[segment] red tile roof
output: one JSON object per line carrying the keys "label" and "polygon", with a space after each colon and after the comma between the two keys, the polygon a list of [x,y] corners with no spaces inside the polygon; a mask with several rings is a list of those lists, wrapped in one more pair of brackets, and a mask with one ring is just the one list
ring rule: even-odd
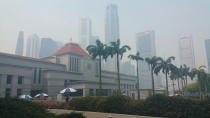
{"label": "red tile roof", "polygon": [[71,43],[67,43],[65,46],[60,49],[55,53],[54,52],[53,56],[62,55],[60,54],[72,53],[85,56],[89,56],[89,54],[85,51],[77,44]]}
{"label": "red tile roof", "polygon": [[23,59],[37,61],[42,62],[53,63],[49,61],[50,60],[36,58],[29,57],[17,55],[16,54],[12,54],[1,52],[0,51],[0,55],[3,55],[12,57],[19,58]]}

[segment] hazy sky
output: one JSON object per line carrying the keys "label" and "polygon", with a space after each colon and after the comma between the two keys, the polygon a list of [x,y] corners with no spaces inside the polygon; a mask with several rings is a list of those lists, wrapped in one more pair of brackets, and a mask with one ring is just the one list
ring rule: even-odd
{"label": "hazy sky", "polygon": [[50,37],[58,41],[66,43],[72,37],[74,42],[78,42],[78,22],[81,17],[88,17],[92,20],[93,34],[99,36],[101,40],[104,40],[104,23],[106,6],[111,3],[115,3],[118,7],[120,22],[120,37],[123,43],[129,45],[133,48],[132,52],[135,52],[135,33],[142,32],[148,30],[154,30],[156,34],[156,39],[157,55],[160,56],[167,57],[172,55],[177,56],[177,61],[179,61],[178,52],[178,38],[183,35],[192,36],[194,40],[196,60],[196,65],[206,64],[204,45],[204,39],[210,39],[210,0],[0,0],[0,52],[6,52],[13,53],[16,46],[18,31],[23,30],[25,34],[25,40],[31,34],[35,33],[40,37]]}

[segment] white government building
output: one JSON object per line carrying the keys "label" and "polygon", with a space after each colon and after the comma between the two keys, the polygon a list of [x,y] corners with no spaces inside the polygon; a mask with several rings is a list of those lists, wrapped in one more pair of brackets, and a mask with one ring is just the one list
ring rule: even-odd
{"label": "white government building", "polygon": [[[98,78],[99,70],[98,61],[92,59],[87,52],[80,48],[78,44],[72,43],[68,43],[51,56],[46,58],[41,59],[28,57],[5,53],[0,53],[0,97],[14,97],[18,96],[22,94],[28,94],[33,96],[38,93],[43,92],[47,93],[50,99],[56,99],[59,92],[66,87],[76,88],[79,91],[72,96],[81,96],[96,95],[99,86],[98,83],[99,79]],[[111,95],[116,88],[117,90],[117,73],[115,72],[102,70],[102,86],[107,96]],[[136,97],[134,92],[129,92],[135,90],[136,76],[127,75],[121,73],[121,87],[124,94],[133,98]]]}

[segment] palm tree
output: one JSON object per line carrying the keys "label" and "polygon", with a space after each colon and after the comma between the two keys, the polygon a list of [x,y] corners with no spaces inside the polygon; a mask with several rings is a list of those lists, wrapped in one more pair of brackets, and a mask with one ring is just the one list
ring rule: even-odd
{"label": "palm tree", "polygon": [[90,45],[86,48],[89,54],[91,55],[93,59],[100,58],[98,59],[99,63],[99,94],[101,94],[102,86],[101,71],[101,61],[102,59],[106,59],[107,57],[106,45],[103,44],[100,40],[96,40],[96,45]]}
{"label": "palm tree", "polygon": [[188,83],[187,78],[188,77],[190,68],[188,67],[184,64],[183,67],[183,71],[184,73],[183,74],[185,78],[184,77],[184,81],[185,87],[186,87]]}
{"label": "palm tree", "polygon": [[178,68],[178,73],[179,77],[181,80],[182,89],[183,91],[184,83],[183,84],[184,77],[184,69],[182,65]]}
{"label": "palm tree", "polygon": [[144,60],[148,63],[151,74],[152,80],[152,92],[154,96],[155,93],[154,80],[154,71],[157,66],[159,61],[161,61],[161,58],[159,57],[154,56],[151,58],[147,58]]}
{"label": "palm tree", "polygon": [[[207,94],[205,93],[207,91],[207,84],[206,86],[207,82],[206,79],[207,81],[207,73],[205,71],[206,66],[205,68],[205,66],[201,66],[197,69],[194,69],[195,72],[198,78],[199,88],[200,95],[200,99],[203,99],[203,94]],[[202,89],[204,88],[205,90]],[[202,91],[206,91],[204,92]]]}
{"label": "palm tree", "polygon": [[196,69],[191,69],[191,70],[188,74],[188,75],[192,81],[195,77],[196,75]]}
{"label": "palm tree", "polygon": [[175,65],[175,67],[172,71],[171,69],[170,75],[170,78],[173,82],[173,90],[175,94],[174,81],[177,80],[178,82],[178,87],[180,92],[179,79],[178,81],[179,78],[178,73],[178,69]]}
{"label": "palm tree", "polygon": [[177,80],[177,81],[179,92],[182,91],[180,89],[179,76],[180,78],[179,73],[179,68],[178,68],[175,66],[171,71],[170,76],[171,80]]}
{"label": "palm tree", "polygon": [[160,63],[157,67],[155,71],[158,72],[161,70],[163,70],[161,71],[165,74],[166,82],[166,94],[169,95],[168,86],[168,76],[171,71],[172,70],[176,67],[172,64],[172,60],[175,60],[175,57],[173,56],[169,57],[168,59],[164,60],[161,58],[161,62]]}
{"label": "palm tree", "polygon": [[137,90],[138,100],[140,99],[140,92],[139,88],[140,90],[139,83],[139,61],[143,61],[144,60],[141,56],[140,58],[140,53],[138,52],[137,51],[136,55],[129,55],[128,57],[131,59],[136,61],[136,65],[137,79],[137,88],[136,86]]}
{"label": "palm tree", "polygon": [[116,53],[117,59],[117,67],[118,81],[118,92],[121,93],[120,84],[120,66],[119,62],[120,60],[118,59],[122,59],[124,53],[131,49],[128,45],[123,45],[125,46],[120,47],[120,40],[119,39],[115,42],[110,42],[110,46],[108,47],[109,51],[109,55],[110,55],[112,59],[113,57]]}

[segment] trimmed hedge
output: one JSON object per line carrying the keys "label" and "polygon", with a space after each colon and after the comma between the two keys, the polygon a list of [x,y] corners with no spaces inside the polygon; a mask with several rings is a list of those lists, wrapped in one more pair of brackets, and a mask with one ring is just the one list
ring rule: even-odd
{"label": "trimmed hedge", "polygon": [[54,115],[49,113],[41,106],[39,104],[33,103],[29,101],[17,99],[11,98],[0,98],[0,117],[3,118],[54,118]]}
{"label": "trimmed hedge", "polygon": [[17,99],[13,98],[0,98],[0,118],[85,118],[82,113],[77,113],[73,112],[69,114],[55,115],[51,113],[50,113],[42,106],[36,103],[30,101]]}
{"label": "trimmed hedge", "polygon": [[42,106],[47,109],[70,109],[67,107],[69,107],[68,103],[64,102],[62,102],[54,100],[33,100],[32,102],[40,104]]}
{"label": "trimmed hedge", "polygon": [[181,97],[170,97],[163,95],[157,95],[150,97],[145,100],[133,100],[125,96],[119,95],[114,95],[116,96],[104,97],[88,97],[78,98],[71,101],[70,102],[70,109],[86,111],[106,112],[111,113],[116,113],[131,114],[135,115],[154,116],[161,117],[180,118],[210,118],[210,99],[202,101],[198,100],[188,99]]}

